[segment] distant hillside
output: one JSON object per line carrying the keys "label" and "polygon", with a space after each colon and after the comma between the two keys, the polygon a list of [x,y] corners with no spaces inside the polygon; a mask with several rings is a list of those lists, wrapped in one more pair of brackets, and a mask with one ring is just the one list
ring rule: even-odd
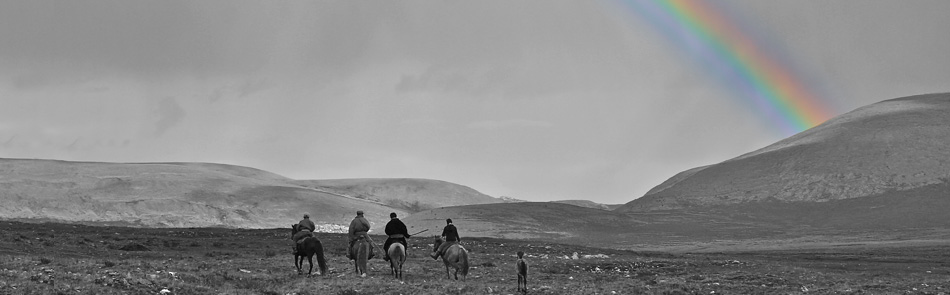
{"label": "distant hillside", "polygon": [[602,204],[587,200],[560,200],[551,202],[557,203],[568,204],[588,208],[598,209],[610,211],[620,207],[624,204]]}
{"label": "distant hillside", "polygon": [[416,212],[429,209],[441,207],[480,204],[501,203],[503,200],[483,194],[469,187],[444,181],[425,179],[344,179],[322,180],[301,180],[293,182],[299,185],[350,197],[382,203],[391,207],[398,208],[411,212]]}
{"label": "distant hillside", "polygon": [[628,227],[637,222],[627,215],[602,210],[550,202],[522,202],[520,203],[509,203],[446,207],[420,212],[403,219],[412,232],[428,229],[426,236],[440,234],[447,218],[452,218],[462,236],[500,237],[521,239],[530,238],[562,239],[598,236],[598,240],[619,232],[626,232]]}
{"label": "distant hillside", "polygon": [[290,179],[258,169],[228,165],[197,163],[113,163],[73,162],[50,160],[0,159],[0,219],[35,220],[156,227],[205,227],[216,226],[254,228],[287,227],[300,219],[303,213],[310,213],[316,223],[331,225],[347,225],[357,209],[365,210],[368,218],[375,224],[385,224],[391,211],[406,212],[373,202],[340,196],[298,186]]}
{"label": "distant hillside", "polygon": [[798,229],[776,225],[766,225],[740,220],[720,214],[661,212],[641,214],[628,214],[551,202],[522,202],[461,206],[439,208],[416,213],[402,219],[412,233],[428,230],[413,239],[417,241],[427,241],[429,237],[441,234],[446,218],[452,218],[463,240],[467,237],[492,237],[516,239],[536,239],[582,245],[626,249],[655,249],[673,245],[691,249],[701,248],[704,243],[719,243],[723,241],[766,238],[782,238],[786,235],[796,237],[801,234]]}
{"label": "distant hillside", "polygon": [[931,94],[889,100],[863,107],[832,119],[818,126],[761,149],[721,163],[687,170],[660,184],[645,195],[622,206],[616,211],[630,213],[675,210],[716,210],[726,214],[769,219],[779,223],[809,215],[807,222],[822,226],[850,227],[875,226],[878,222],[867,223],[877,218],[894,217],[894,222],[907,227],[934,226],[950,226],[950,210],[933,210],[934,206],[945,209],[950,205],[945,188],[950,179],[950,94]]}

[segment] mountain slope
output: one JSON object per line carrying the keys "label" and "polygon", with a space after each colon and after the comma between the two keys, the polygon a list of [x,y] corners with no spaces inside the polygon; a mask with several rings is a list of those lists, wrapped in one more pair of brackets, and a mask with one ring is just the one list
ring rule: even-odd
{"label": "mountain slope", "polygon": [[[754,206],[759,203],[780,204],[807,204],[856,200],[852,205],[865,201],[870,197],[885,198],[903,198],[909,191],[929,192],[929,187],[945,185],[950,179],[950,116],[950,94],[930,94],[887,100],[864,107],[832,119],[818,126],[761,149],[718,164],[688,170],[659,185],[642,197],[634,200],[617,209],[618,212],[648,212],[660,210]],[[914,205],[904,205],[905,209],[917,206],[926,206],[927,202]]]}
{"label": "mountain slope", "polygon": [[581,207],[597,209],[611,211],[623,205],[621,204],[603,204],[595,202],[588,200],[560,200],[556,201],[550,201],[556,203],[568,204]]}
{"label": "mountain slope", "polygon": [[299,185],[333,193],[381,203],[395,208],[399,208],[410,212],[414,212],[441,207],[478,204],[501,203],[503,200],[483,194],[469,187],[443,181],[426,179],[335,179],[331,180],[306,180],[294,181]]}
{"label": "mountain slope", "polygon": [[357,209],[364,210],[370,221],[376,224],[385,224],[391,211],[405,212],[376,203],[326,193],[294,185],[290,179],[258,169],[229,165],[194,163],[117,163],[73,162],[49,160],[0,159],[0,218],[70,222],[117,224],[154,227],[199,227],[218,226],[252,228],[286,227],[299,220],[303,213],[310,213],[316,224],[347,225]]}
{"label": "mountain slope", "polygon": [[471,236],[515,238],[574,239],[581,240],[592,238],[601,241],[603,237],[626,231],[628,227],[639,222],[626,215],[603,210],[551,202],[520,202],[515,203],[487,204],[438,208],[417,213],[402,219],[413,233],[427,228],[426,236],[440,234],[447,218],[452,218],[462,237]]}

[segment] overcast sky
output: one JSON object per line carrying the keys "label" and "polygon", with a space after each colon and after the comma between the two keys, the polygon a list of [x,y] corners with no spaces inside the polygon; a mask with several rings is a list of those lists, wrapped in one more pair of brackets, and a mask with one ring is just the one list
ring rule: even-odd
{"label": "overcast sky", "polygon": [[[788,136],[778,131],[752,109],[729,96],[735,95],[690,61],[648,23],[613,0],[453,1],[57,1],[0,0],[0,157],[119,162],[212,162],[254,167],[297,179],[366,178],[388,177],[438,179],[465,185],[493,196],[507,196],[533,201],[585,199],[603,203],[626,203],[682,170],[723,161],[765,146]],[[737,23],[753,28],[763,43],[780,52],[838,114],[889,98],[950,90],[949,1],[796,0],[776,1],[720,1]]]}

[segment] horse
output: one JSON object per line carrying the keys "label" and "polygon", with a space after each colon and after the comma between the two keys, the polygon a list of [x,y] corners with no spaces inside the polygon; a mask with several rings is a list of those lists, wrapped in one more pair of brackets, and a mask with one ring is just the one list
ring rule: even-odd
{"label": "horse", "polygon": [[[302,274],[302,267],[303,259],[305,256],[308,260],[309,265],[308,276],[312,276],[313,264],[313,256],[316,254],[319,267],[319,274],[324,275],[328,273],[327,264],[322,244],[316,237],[311,236],[302,239],[302,242],[296,243],[296,251],[294,259],[298,274]],[[292,231],[291,238],[300,231],[299,225],[295,224],[292,227]]]}
{"label": "horse", "polygon": [[402,280],[402,267],[406,259],[406,250],[403,244],[398,242],[394,242],[396,243],[391,244],[387,252],[389,256],[390,260],[391,270],[393,275],[395,279]]}
{"label": "horse", "polygon": [[354,260],[356,273],[364,277],[366,276],[367,270],[367,262],[369,259],[370,252],[372,251],[372,246],[368,240],[363,236],[359,236],[357,242],[353,244],[352,248],[350,250],[351,256],[351,260]]}
{"label": "horse", "polygon": [[518,291],[527,294],[527,275],[528,267],[526,263],[523,258],[524,252],[519,250],[517,253],[518,259],[517,263]]}
{"label": "horse", "polygon": [[[465,281],[469,268],[468,253],[466,249],[457,243],[448,247],[442,255],[442,259],[446,269],[446,278],[450,280],[450,275],[449,268],[450,266],[455,269],[454,277],[458,281],[460,273],[463,281]],[[437,252],[443,241],[440,237],[436,239],[433,245],[433,252]]]}

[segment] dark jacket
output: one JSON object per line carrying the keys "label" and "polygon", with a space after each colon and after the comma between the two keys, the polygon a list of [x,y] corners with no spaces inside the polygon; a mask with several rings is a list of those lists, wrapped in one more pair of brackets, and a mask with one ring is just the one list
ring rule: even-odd
{"label": "dark jacket", "polygon": [[314,232],[315,230],[315,224],[309,219],[302,219],[298,224],[298,230],[308,229],[309,231]]}
{"label": "dark jacket", "polygon": [[453,224],[449,224],[444,227],[442,234],[441,235],[441,236],[445,236],[446,242],[455,241],[460,241],[460,238],[456,228]]}
{"label": "dark jacket", "polygon": [[397,218],[392,218],[387,224],[385,228],[385,233],[391,237],[394,235],[403,235],[403,238],[408,238],[409,236],[408,231],[406,225],[402,221]]}

